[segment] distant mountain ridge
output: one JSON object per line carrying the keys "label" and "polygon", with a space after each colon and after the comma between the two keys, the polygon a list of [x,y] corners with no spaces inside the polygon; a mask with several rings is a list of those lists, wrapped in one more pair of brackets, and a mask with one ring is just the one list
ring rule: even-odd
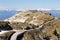
{"label": "distant mountain ridge", "polygon": [[57,17],[60,18],[60,10],[41,10],[47,12],[50,14],[52,14],[52,15]]}
{"label": "distant mountain ridge", "polygon": [[16,13],[16,10],[0,10],[0,20],[3,20],[8,18],[12,16]]}

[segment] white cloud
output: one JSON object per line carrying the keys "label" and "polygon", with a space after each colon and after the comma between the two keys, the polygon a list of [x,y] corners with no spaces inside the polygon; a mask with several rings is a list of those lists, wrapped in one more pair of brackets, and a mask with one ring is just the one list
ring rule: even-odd
{"label": "white cloud", "polygon": [[40,9],[36,9],[39,10],[51,10],[51,8],[38,8]]}
{"label": "white cloud", "polygon": [[32,8],[16,8],[12,7],[14,8],[10,7],[4,7],[0,6],[0,10],[13,10],[20,11],[31,10],[36,10],[34,9],[39,10],[60,10],[60,8],[52,8],[54,9],[50,8],[34,8],[36,9]]}

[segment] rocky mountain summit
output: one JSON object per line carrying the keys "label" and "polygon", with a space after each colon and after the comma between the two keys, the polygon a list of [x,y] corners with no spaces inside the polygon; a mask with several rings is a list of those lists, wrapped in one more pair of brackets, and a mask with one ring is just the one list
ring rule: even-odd
{"label": "rocky mountain summit", "polygon": [[[19,28],[20,26],[22,30],[23,29],[26,29],[27,27],[30,28],[36,28],[34,26],[38,27],[39,26],[46,22],[54,19],[55,17],[51,15],[50,15],[46,12],[42,12],[35,10],[27,10],[29,11],[22,12],[18,12],[13,16],[3,21],[9,21],[11,26],[12,26],[14,30],[14,28],[19,29],[21,29]],[[18,28],[16,28],[16,27],[17,27]]]}
{"label": "rocky mountain summit", "polygon": [[[60,40],[60,19],[56,17],[51,15],[52,14],[47,14],[49,13],[45,12],[34,10],[28,10],[26,11],[18,12],[17,11],[15,15],[9,18],[2,21],[0,21],[0,30],[3,30],[0,32],[0,36],[1,40]],[[4,33],[1,32],[4,31],[8,31]]]}

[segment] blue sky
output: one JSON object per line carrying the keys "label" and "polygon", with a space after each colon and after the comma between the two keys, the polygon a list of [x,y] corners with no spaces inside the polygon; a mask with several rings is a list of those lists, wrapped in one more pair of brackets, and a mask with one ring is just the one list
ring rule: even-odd
{"label": "blue sky", "polygon": [[60,0],[0,0],[0,9],[32,9],[45,8],[60,8]]}

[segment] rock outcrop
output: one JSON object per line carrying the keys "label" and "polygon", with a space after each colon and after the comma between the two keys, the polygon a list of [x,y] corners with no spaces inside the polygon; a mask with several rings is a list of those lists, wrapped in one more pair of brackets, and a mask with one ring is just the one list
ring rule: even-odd
{"label": "rock outcrop", "polygon": [[19,28],[24,29],[28,29],[26,28],[31,29],[32,29],[36,28],[42,24],[43,24],[48,21],[55,19],[55,17],[51,15],[50,15],[46,12],[42,12],[35,10],[30,10],[28,11],[15,13],[17,14],[12,17],[5,20],[5,21],[9,21],[12,28],[15,29],[21,29]]}
{"label": "rock outcrop", "polygon": [[[10,27],[10,30],[8,32],[4,33],[3,33],[5,36],[3,36],[0,34],[0,38],[2,36],[2,38],[6,39],[7,40],[60,40],[60,19],[55,17],[56,16],[51,16],[53,15],[46,13],[48,12],[44,12],[35,10],[27,10],[29,11],[22,12],[18,12],[13,16],[1,22],[0,20],[0,30],[8,30]],[[12,32],[11,33],[11,31],[12,31]],[[8,38],[7,36],[8,35]],[[7,35],[6,35],[6,34],[7,34]]]}

